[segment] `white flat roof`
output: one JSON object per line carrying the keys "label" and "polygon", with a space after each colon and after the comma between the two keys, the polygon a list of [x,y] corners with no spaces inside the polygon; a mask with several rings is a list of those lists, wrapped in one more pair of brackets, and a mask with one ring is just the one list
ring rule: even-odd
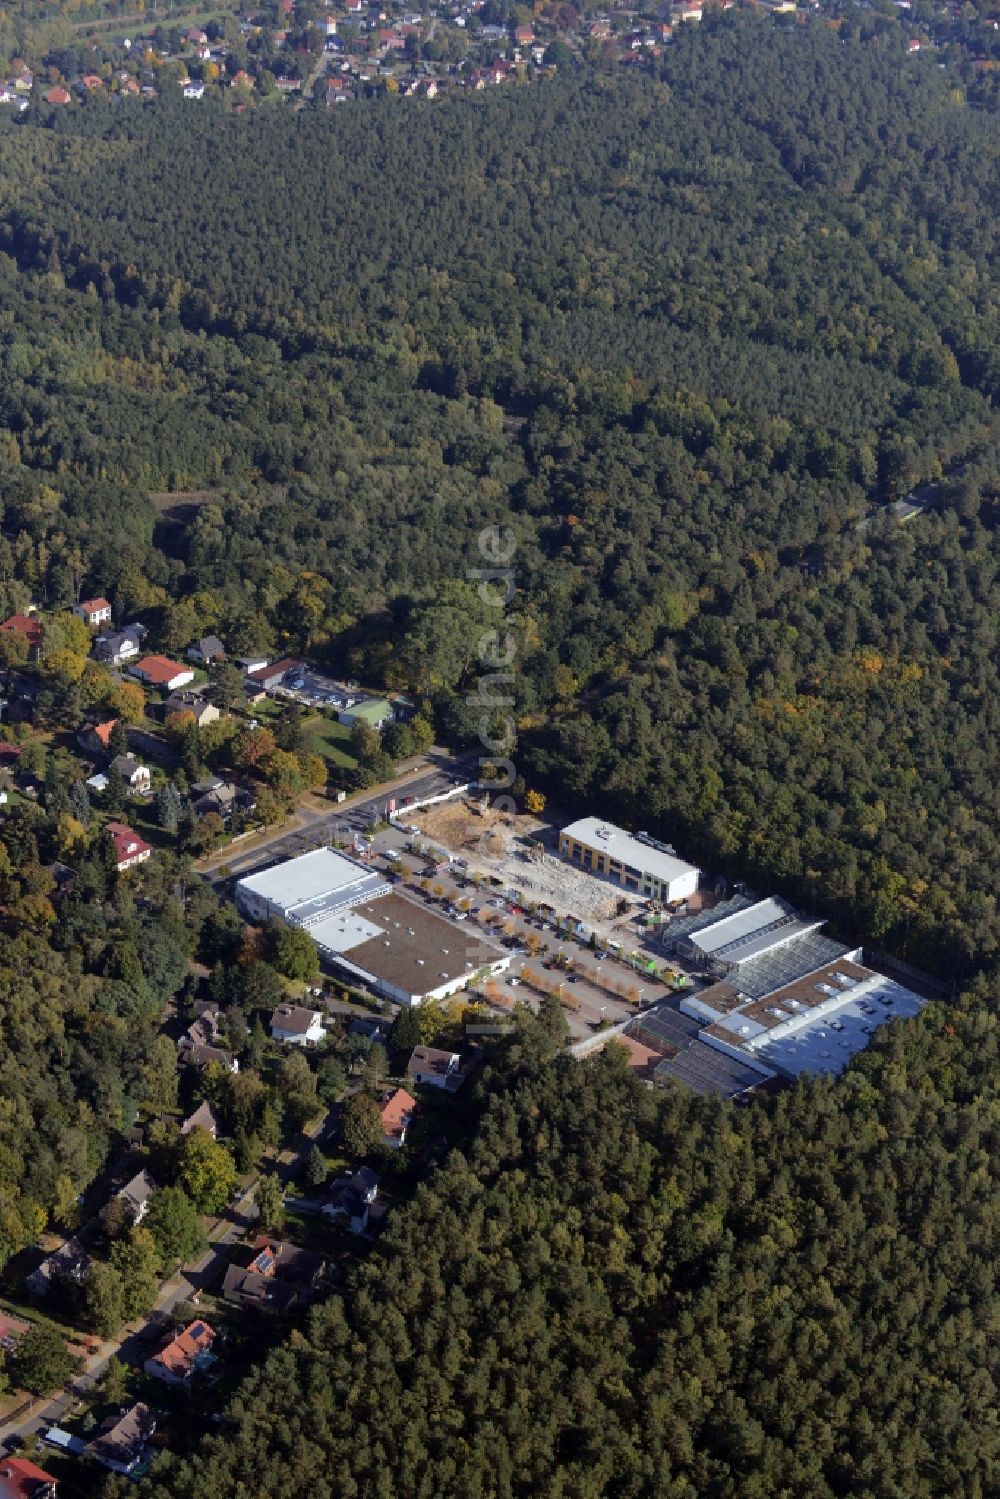
{"label": "white flat roof", "polygon": [[784,1073],[792,1075],[840,1072],[854,1055],[866,1047],[877,1030],[890,1019],[916,1016],[928,1002],[910,990],[881,974],[875,974],[871,979],[844,993],[843,1003],[793,1033],[760,1042],[751,1041],[754,1054]]}
{"label": "white flat roof", "polygon": [[777,898],[766,898],[736,912],[691,934],[689,941],[705,953],[714,953],[731,943],[744,942],[762,933],[765,928],[775,926],[779,921],[783,923],[793,914],[789,906]]}
{"label": "white flat roof", "polygon": [[331,900],[349,894],[355,887],[359,893],[374,894],[377,887],[389,888],[383,878],[366,866],[324,846],[238,881],[238,890],[253,893],[281,908],[285,914],[295,912],[299,923],[309,924],[310,917],[319,917]]}
{"label": "white flat roof", "polygon": [[308,927],[309,934],[316,943],[327,951],[340,954],[382,935],[382,928],[360,915],[352,908],[346,908],[329,915]]}
{"label": "white flat roof", "polygon": [[668,883],[687,875],[699,873],[697,868],[674,856],[663,852],[613,824],[599,818],[587,817],[571,824],[563,830],[564,834],[589,847],[607,851],[612,858]]}

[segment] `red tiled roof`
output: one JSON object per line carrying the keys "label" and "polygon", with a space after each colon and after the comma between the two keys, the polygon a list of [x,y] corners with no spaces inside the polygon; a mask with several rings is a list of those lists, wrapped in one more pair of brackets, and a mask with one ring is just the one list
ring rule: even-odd
{"label": "red tiled roof", "polygon": [[35,644],[40,642],[44,634],[44,628],[41,622],[29,616],[15,613],[0,625],[0,629],[23,635],[30,643]]}
{"label": "red tiled roof", "polygon": [[180,674],[190,672],[190,668],[158,655],[152,655],[143,658],[135,665],[134,670],[141,673],[152,685],[161,686],[166,686]]}
{"label": "red tiled roof", "polygon": [[294,658],[283,658],[266,667],[258,669],[247,674],[247,680],[255,682],[269,680],[276,675],[285,673],[302,665],[300,661]]}
{"label": "red tiled roof", "polygon": [[185,1375],[191,1370],[196,1356],[210,1348],[215,1336],[213,1329],[201,1320],[197,1320],[182,1331],[155,1356],[155,1360],[173,1373]]}
{"label": "red tiled roof", "polygon": [[58,1482],[53,1476],[26,1458],[9,1458],[5,1456],[0,1463],[0,1499],[30,1499],[42,1485],[53,1486]]}
{"label": "red tiled roof", "polygon": [[103,597],[99,597],[93,599],[83,600],[78,607],[82,610],[91,613],[111,609],[110,601]]}
{"label": "red tiled roof", "polygon": [[380,1111],[384,1133],[391,1137],[401,1137],[410,1117],[417,1107],[416,1101],[405,1089],[397,1088],[388,1097],[381,1106]]}
{"label": "red tiled roof", "polygon": [[107,750],[110,746],[111,735],[118,720],[112,719],[99,724],[92,725],[90,731],[98,740],[103,748]]}
{"label": "red tiled roof", "polygon": [[142,853],[151,851],[151,847],[126,825],[116,821],[106,823],[106,830],[111,836],[114,842],[119,864]]}

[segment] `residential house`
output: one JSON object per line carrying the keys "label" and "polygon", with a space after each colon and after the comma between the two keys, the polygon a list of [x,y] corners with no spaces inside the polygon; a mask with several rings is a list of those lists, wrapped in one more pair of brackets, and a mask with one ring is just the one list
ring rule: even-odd
{"label": "residential house", "polygon": [[[140,1223],[146,1215],[151,1197],[157,1189],[157,1184],[147,1171],[143,1170],[136,1175],[117,1192],[112,1200],[122,1200],[134,1224]],[[101,1214],[102,1220],[107,1212],[107,1205]]]}
{"label": "residential house", "polygon": [[45,100],[49,105],[58,106],[63,106],[71,103],[71,96],[67,90],[59,85],[49,89],[45,95]]}
{"label": "residential house", "polygon": [[457,1076],[460,1066],[460,1055],[443,1050],[422,1045],[415,1047],[407,1065],[407,1075],[415,1084],[443,1088],[448,1086],[449,1080]]}
{"label": "residential house", "polygon": [[193,670],[160,655],[150,655],[143,658],[127,668],[129,674],[135,677],[146,686],[172,692],[190,683],[194,678]]}
{"label": "residential house", "polygon": [[286,676],[301,670],[304,663],[293,658],[283,658],[273,663],[247,672],[247,689],[255,688],[267,692],[281,686]]}
{"label": "residential house", "polygon": [[355,1234],[364,1233],[368,1226],[371,1205],[377,1196],[379,1178],[369,1167],[362,1167],[353,1173],[347,1173],[335,1181],[321,1209],[322,1215],[333,1221],[345,1221],[349,1231]]}
{"label": "residential house", "polygon": [[150,1408],[142,1403],[137,1403],[120,1412],[109,1416],[102,1424],[86,1448],[86,1452],[111,1471],[129,1477],[146,1462],[147,1446],[156,1430],[157,1420]]}
{"label": "residential house", "polygon": [[220,1125],[209,1103],[206,1101],[201,1103],[197,1109],[183,1121],[180,1130],[181,1135],[185,1136],[197,1129],[203,1130],[214,1139],[218,1137]]}
{"label": "residential house", "polygon": [[269,663],[266,655],[258,653],[254,655],[236,657],[236,664],[247,674],[257,673],[265,669]]}
{"label": "residential house", "polygon": [[45,1297],[55,1277],[71,1280],[77,1283],[81,1283],[90,1269],[91,1259],[77,1239],[70,1238],[44,1260],[25,1280],[26,1287],[34,1296]]}
{"label": "residential house", "polygon": [[107,790],[109,783],[109,777],[103,772],[97,772],[86,779],[85,783],[89,790],[99,794]]}
{"label": "residential house", "polygon": [[200,728],[219,720],[222,716],[220,710],[194,690],[172,693],[162,705],[162,711],[165,722],[172,714],[189,713],[193,715],[196,726]]}
{"label": "residential house", "polygon": [[254,1244],[238,1251],[235,1260],[227,1269],[223,1284],[223,1295],[226,1302],[246,1308],[263,1306],[275,1311],[306,1299],[317,1288],[325,1269],[325,1262],[319,1255],[282,1241],[272,1240],[262,1236]]}
{"label": "residential house", "polygon": [[205,86],[201,81],[197,83],[189,82],[183,87],[182,93],[184,98],[193,99],[200,99],[204,96]]}
{"label": "residential house", "polygon": [[255,795],[250,791],[218,778],[212,778],[201,782],[193,783],[190,789],[193,797],[192,807],[199,817],[215,812],[227,823],[234,812],[252,812],[256,804]]}
{"label": "residential house", "polygon": [[195,1009],[195,1019],[186,1031],[187,1038],[194,1044],[213,1044],[219,1039],[223,1026],[221,1011],[216,1002],[197,1002]]}
{"label": "residential house", "polygon": [[73,607],[72,611],[74,615],[83,620],[89,627],[96,628],[105,623],[110,622],[112,613],[112,607],[109,601],[103,597],[99,597],[82,601]]}
{"label": "residential house", "polygon": [[196,1375],[207,1372],[216,1358],[211,1351],[216,1335],[213,1329],[204,1321],[197,1319],[180,1332],[157,1353],[146,1359],[143,1366],[148,1375],[172,1386],[184,1386],[190,1384]]}
{"label": "residential house", "polygon": [[0,631],[20,636],[26,641],[28,661],[37,661],[41,655],[44,636],[44,627],[40,621],[30,616],[21,614],[14,614],[0,624]]}
{"label": "residential house", "polygon": [[379,1109],[383,1130],[383,1143],[390,1148],[400,1148],[404,1143],[411,1119],[417,1107],[416,1100],[405,1089],[395,1088],[380,1105]]}
{"label": "residential house", "polygon": [[98,724],[87,725],[80,730],[77,736],[77,742],[87,753],[96,756],[109,754],[111,736],[118,720],[113,718]]}
{"label": "residential house", "polygon": [[304,1047],[322,1041],[326,1034],[323,1026],[321,1013],[301,1006],[285,1003],[277,1006],[272,1015],[270,1023],[270,1032],[272,1039],[280,1042]]}
{"label": "residential house", "polygon": [[239,1071],[239,1062],[227,1049],[209,1044],[195,1042],[185,1036],[178,1044],[178,1056],[181,1063],[195,1068],[200,1071],[212,1064],[217,1064],[233,1074]]}
{"label": "residential house", "polygon": [[116,857],[116,867],[119,872],[123,872],[149,859],[152,853],[152,848],[126,825],[116,821],[106,823],[105,830],[113,840]]}
{"label": "residential house", "polygon": [[189,646],[186,653],[189,658],[206,665],[219,660],[224,660],[226,653],[223,645],[216,635],[208,635]]}
{"label": "residential house", "polygon": [[131,624],[116,632],[110,631],[98,635],[94,641],[91,653],[96,660],[114,666],[120,665],[138,656],[142,644],[148,633],[144,626],[137,624]]}
{"label": "residential house", "polygon": [[57,1479],[27,1458],[2,1456],[0,1460],[0,1499],[57,1499]]}
{"label": "residential house", "polygon": [[[353,1020],[348,1029],[348,1036],[353,1037],[358,1037],[375,1042],[384,1042],[391,1027],[390,1017],[374,1016],[364,1017]],[[327,1007],[331,1014],[335,1013],[334,1006],[341,1004],[339,1000],[327,1000]]]}
{"label": "residential house", "polygon": [[115,757],[110,768],[118,771],[128,788],[132,791],[139,794],[150,791],[151,777],[149,768],[139,763],[134,755],[128,754]]}

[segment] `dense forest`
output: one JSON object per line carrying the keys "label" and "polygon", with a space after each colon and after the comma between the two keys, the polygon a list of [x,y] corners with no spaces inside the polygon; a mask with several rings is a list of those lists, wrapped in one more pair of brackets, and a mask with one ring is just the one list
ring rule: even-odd
{"label": "dense forest", "polygon": [[[947,972],[969,973],[997,950],[995,478],[997,121],[888,28],[871,36],[818,24],[788,30],[740,13],[683,32],[651,78],[595,73],[428,107],[391,100],[327,114],[191,110],[170,97],[124,109],[103,98],[52,119],[33,112],[0,133],[3,530],[0,579],[14,605],[27,589],[58,605],[81,576],[128,608],[174,613],[178,642],[191,627],[220,628],[235,649],[295,647],[430,699],[442,736],[473,743],[479,707],[466,701],[484,612],[465,576],[482,525],[508,523],[516,535],[518,768],[581,804],[598,800],[728,874],[770,882],[859,934]],[[904,529],[879,507],[942,475],[935,509]],[[167,500],[192,493],[186,524],[161,518]]]}
{"label": "dense forest", "polygon": [[468,1153],[454,1153],[386,1232],[380,1253],[360,1270],[347,1293],[314,1310],[306,1335],[294,1337],[248,1379],[221,1426],[190,1459],[165,1461],[144,1488],[149,1495],[388,1496],[672,1496],[810,1495],[810,1499],[987,1494],[996,1488],[997,1082],[1000,1072],[997,1018],[976,995],[960,1013],[933,1006],[919,1021],[894,1024],[838,1083],[805,1084],[767,1105],[742,1110],[682,1093],[647,1093],[611,1048],[589,1063],[553,1055],[561,1015],[526,1019],[483,1089],[482,1119]]}
{"label": "dense forest", "polygon": [[[585,1064],[559,1053],[561,1013],[521,1014],[466,1098],[468,1138],[391,1218],[378,1249],[242,1387],[203,1446],[159,1461],[147,1494],[578,1496],[968,1496],[996,1491],[997,1026],[988,978],[1000,942],[997,762],[1000,691],[998,120],[897,28],[813,19],[787,26],[737,10],[687,28],[644,70],[567,69],[550,82],[431,102],[388,98],[330,111],[236,110],[224,99],[89,100],[60,115],[34,101],[19,121],[0,119],[0,610],[60,610],[84,593],[107,593],[118,620],[139,616],[166,651],[218,630],[231,654],[293,652],[415,696],[444,742],[475,746],[482,713],[476,643],[498,615],[475,587],[484,527],[512,533],[515,767],[558,806],[597,809],[662,834],[710,870],[782,890],[835,926],[972,985],[966,999],[888,1028],[839,1080],[809,1082],[745,1108],[639,1086],[614,1048]],[[33,1242],[45,1218],[62,1222],[136,1112],[169,1106],[176,1059],[154,1028],[198,959],[234,1034],[278,992],[263,959],[252,1004],[239,924],[171,853],[149,863],[133,900],[97,842],[79,842],[53,772],[42,815],[10,813],[0,854],[0,960],[4,973],[0,1260]],[[276,1136],[276,1100],[241,1081],[216,1099],[246,1165]],[[891,504],[928,484],[927,507],[901,525]],[[55,921],[53,869],[69,848],[75,865]]]}

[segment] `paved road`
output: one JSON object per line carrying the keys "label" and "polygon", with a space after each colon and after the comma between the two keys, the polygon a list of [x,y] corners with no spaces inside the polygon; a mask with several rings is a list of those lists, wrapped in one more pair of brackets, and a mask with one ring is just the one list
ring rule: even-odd
{"label": "paved road", "polygon": [[[191,1298],[223,1275],[233,1245],[256,1219],[253,1184],[209,1230],[211,1242],[207,1251],[195,1262],[180,1269],[162,1285],[153,1308],[140,1323],[124,1330],[123,1336],[104,1341],[96,1351],[87,1357],[83,1371],[70,1387],[49,1400],[32,1401],[27,1413],[0,1426],[0,1440],[17,1435],[20,1439],[61,1422],[100,1379],[113,1355],[127,1363],[139,1364],[163,1341],[176,1306]],[[281,1151],[275,1161],[277,1172],[284,1185],[297,1176],[313,1143],[325,1139],[330,1132],[337,1110],[329,1110],[298,1146]]]}
{"label": "paved road", "polygon": [[406,797],[420,799],[441,794],[467,781],[478,773],[478,757],[469,755],[455,760],[443,754],[437,762],[431,755],[388,785],[357,794],[336,807],[302,807],[294,820],[296,825],[288,829],[279,828],[252,840],[244,850],[237,845],[218,852],[202,863],[201,874],[212,883],[218,885],[336,840],[345,842],[367,831],[373,823],[386,817],[389,803],[394,797],[398,805]]}

